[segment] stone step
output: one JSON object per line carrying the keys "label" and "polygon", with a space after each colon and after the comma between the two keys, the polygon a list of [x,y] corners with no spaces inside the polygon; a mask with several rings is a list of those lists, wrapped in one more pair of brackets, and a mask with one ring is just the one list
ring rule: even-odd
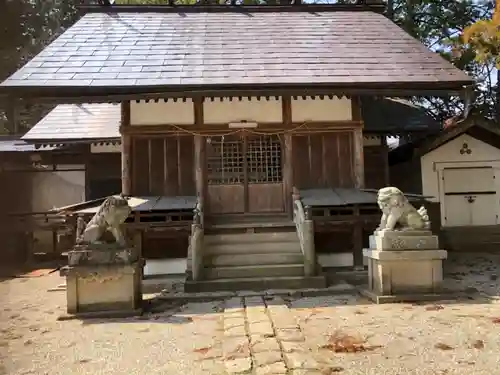
{"label": "stone step", "polygon": [[266,242],[258,243],[260,242],[252,243],[223,243],[211,245],[205,243],[205,254],[210,255],[235,254],[258,254],[281,253],[295,253],[302,254],[299,241],[294,242]]}
{"label": "stone step", "polygon": [[204,267],[204,274],[206,280],[233,278],[257,278],[268,277],[291,276],[304,276],[304,265],[300,264],[272,265],[266,264],[247,266],[208,267]]}
{"label": "stone step", "polygon": [[236,266],[255,266],[264,263],[269,265],[280,264],[284,265],[287,264],[303,264],[303,254],[299,251],[289,253],[279,253],[257,254],[253,253],[245,254],[225,254],[208,256],[204,258],[204,262],[205,266],[219,267]]}
{"label": "stone step", "polygon": [[295,231],[291,232],[280,232],[258,233],[249,233],[227,234],[221,234],[205,235],[204,240],[205,244],[209,245],[213,244],[232,243],[251,243],[274,242],[298,242],[298,237]]}
{"label": "stone step", "polygon": [[189,293],[213,292],[220,291],[259,291],[276,289],[287,290],[301,289],[318,288],[322,288],[326,287],[326,280],[324,276],[305,277],[303,276],[292,276],[290,277],[271,277],[249,278],[231,278],[214,280],[192,281],[186,281],[185,286],[185,291]]}

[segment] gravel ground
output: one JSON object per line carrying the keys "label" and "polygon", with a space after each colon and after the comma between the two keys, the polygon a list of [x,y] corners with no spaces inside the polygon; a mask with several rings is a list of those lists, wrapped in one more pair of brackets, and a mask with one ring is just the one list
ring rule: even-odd
{"label": "gravel ground", "polygon": [[[443,301],[424,304],[397,304],[375,305],[358,296],[313,297],[275,301],[266,299],[251,312],[246,298],[247,310],[229,309],[223,302],[190,303],[159,314],[152,314],[139,318],[79,321],[57,321],[57,317],[65,312],[65,292],[46,292],[64,281],[57,273],[36,278],[3,280],[0,285],[0,374],[59,374],[70,375],[89,374],[130,375],[209,374],[216,375],[238,370],[237,364],[249,359],[256,374],[282,373],[284,363],[289,374],[404,375],[460,375],[500,375],[500,305],[500,256],[484,255],[480,256],[461,256],[446,263],[446,287],[477,292],[474,297],[458,301]],[[242,334],[251,345],[254,339],[250,332],[269,327],[259,320],[263,310],[268,317],[281,351],[273,365],[271,357],[249,350],[246,358],[229,357],[223,348],[228,342],[228,329],[232,320],[242,319],[247,327]],[[298,326],[294,331],[277,329],[289,317],[295,318]],[[279,307],[270,311],[265,308],[275,302]],[[256,367],[256,360],[267,363],[265,367]],[[290,357],[291,351],[303,357]],[[269,341],[271,335],[266,333],[265,340]]]}

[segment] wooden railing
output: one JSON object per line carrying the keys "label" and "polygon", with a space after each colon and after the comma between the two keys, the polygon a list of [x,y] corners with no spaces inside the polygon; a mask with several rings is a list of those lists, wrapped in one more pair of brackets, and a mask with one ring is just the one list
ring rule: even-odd
{"label": "wooden railing", "polygon": [[294,193],[293,197],[294,213],[294,220],[296,227],[297,234],[299,238],[301,250],[304,258],[304,272],[305,276],[313,276],[316,272],[316,260],[314,240],[314,228],[313,221],[311,217],[311,211],[310,207],[306,207],[305,210],[298,194]]}
{"label": "wooden railing", "polygon": [[202,203],[199,199],[194,210],[193,223],[191,227],[191,233],[189,245],[191,254],[191,259],[192,277],[193,281],[200,280],[203,276],[203,251],[204,225],[203,227],[204,219]]}

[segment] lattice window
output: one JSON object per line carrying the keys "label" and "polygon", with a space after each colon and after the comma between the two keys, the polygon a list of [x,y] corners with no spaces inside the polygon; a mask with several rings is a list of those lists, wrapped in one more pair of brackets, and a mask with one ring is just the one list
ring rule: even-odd
{"label": "lattice window", "polygon": [[240,139],[228,139],[223,136],[219,137],[212,137],[207,139],[207,157],[208,183],[213,185],[230,184],[239,184],[243,182],[244,176],[243,144]]}
{"label": "lattice window", "polygon": [[[250,136],[246,138],[225,137],[221,136],[219,137],[211,137],[207,139],[207,155],[208,183],[212,185],[252,183],[277,183],[282,182],[282,161],[281,142],[278,136]],[[246,147],[246,154],[243,153]]]}
{"label": "lattice window", "polygon": [[282,181],[282,161],[281,144],[280,139],[276,136],[260,136],[248,138],[247,153],[248,183],[277,183]]}

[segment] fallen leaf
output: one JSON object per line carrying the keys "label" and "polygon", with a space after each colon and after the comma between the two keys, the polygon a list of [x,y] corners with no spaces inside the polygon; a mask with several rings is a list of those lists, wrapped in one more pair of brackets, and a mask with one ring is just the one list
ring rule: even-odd
{"label": "fallen leaf", "polygon": [[202,354],[205,354],[213,348],[210,347],[201,347],[203,348],[198,348],[194,350],[194,352]]}
{"label": "fallen leaf", "polygon": [[321,373],[323,375],[330,375],[336,373],[338,373],[344,371],[344,368],[339,366],[334,366],[336,367],[329,367],[322,370]]}
{"label": "fallen leaf", "polygon": [[371,351],[381,347],[380,345],[366,345],[366,339],[362,338],[344,334],[340,332],[335,332],[329,339],[328,344],[322,346],[319,348],[331,350],[336,353],[353,353]]}
{"label": "fallen leaf", "polygon": [[366,314],[366,312],[360,310],[356,310],[354,313],[358,315]]}
{"label": "fallen leaf", "polygon": [[475,342],[474,340],[473,347],[476,349],[483,349],[485,347],[484,342],[483,340],[476,340]]}
{"label": "fallen leaf", "polygon": [[435,346],[436,349],[445,350],[451,350],[454,348],[450,346],[450,345],[442,343],[437,343]]}
{"label": "fallen leaf", "polygon": [[433,305],[426,307],[425,310],[430,311],[438,311],[444,309],[444,307],[440,305]]}
{"label": "fallen leaf", "polygon": [[498,318],[492,318],[492,322],[495,324],[500,324],[500,318],[496,317]]}

